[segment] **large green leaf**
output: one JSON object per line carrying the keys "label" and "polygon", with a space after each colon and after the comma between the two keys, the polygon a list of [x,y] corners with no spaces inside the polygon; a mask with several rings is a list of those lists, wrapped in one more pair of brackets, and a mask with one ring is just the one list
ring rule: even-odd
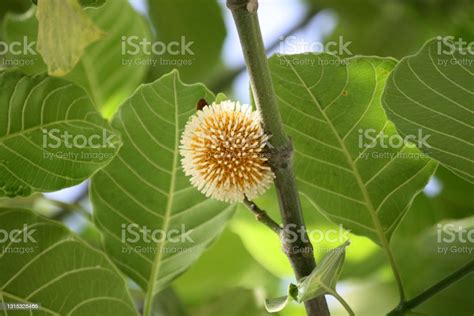
{"label": "large green leaf", "polygon": [[[172,72],[153,83],[142,86],[122,105],[112,122],[113,127],[121,132],[124,144],[117,156],[112,162],[93,177],[90,191],[93,204],[95,221],[102,232],[105,249],[121,269],[136,282],[147,294],[147,300],[165,287],[193,263],[224,228],[226,222],[233,213],[234,206],[207,198],[190,185],[189,179],[182,172],[178,150],[180,135],[189,117],[194,113],[197,102],[202,98],[211,102],[215,97],[202,85],[186,85],[181,82],[177,72]],[[154,231],[168,233],[178,229],[181,235],[192,239],[176,240],[166,239],[153,241],[145,238],[130,242],[130,233],[123,238],[123,226],[136,225]]]}
{"label": "large green leaf", "polygon": [[[34,303],[42,305],[39,310],[33,310],[32,314],[47,315],[138,315],[127,290],[126,283],[112,263],[104,254],[92,248],[82,241],[61,224],[45,219],[27,210],[1,208],[0,213],[0,228],[14,237],[0,243],[0,303]],[[8,311],[8,315],[13,314],[30,314],[29,312]],[[7,315],[6,311],[1,315]]]}
{"label": "large green leaf", "polygon": [[96,171],[107,164],[116,154],[120,146],[119,136],[110,129],[109,123],[99,115],[85,91],[72,83],[61,79],[48,77],[44,75],[27,76],[17,72],[2,72],[0,76],[0,88],[2,92],[0,96],[0,196],[13,197],[17,195],[28,195],[33,191],[54,191],[80,183],[89,177]]}
{"label": "large green leaf", "polygon": [[[134,61],[141,62],[146,61],[148,56],[142,50],[138,50],[137,54],[122,53],[122,40],[136,36],[137,40],[150,39],[151,37],[149,26],[143,17],[138,14],[130,5],[127,0],[113,0],[98,8],[88,8],[84,10],[96,25],[105,33],[102,39],[90,45],[86,50],[78,64],[65,78],[71,80],[85,88],[89,93],[96,104],[102,111],[108,115],[112,114],[120,103],[131,94],[142,81],[149,65],[139,65]],[[22,15],[7,15],[2,27],[4,39],[8,42],[17,41],[23,42],[25,35],[29,43],[37,41],[38,23],[35,17],[35,6],[30,11]],[[46,68],[37,51],[35,55],[31,53],[6,57],[10,60],[17,61],[26,65],[19,67],[27,73],[45,72]]]}
{"label": "large green leaf", "polygon": [[383,104],[389,117],[402,135],[423,135],[427,140],[419,145],[419,149],[448,168],[458,175],[469,181],[474,183],[474,70],[473,55],[466,47],[453,49],[451,41],[435,39],[427,42],[417,54],[404,58],[396,67],[387,82],[383,98]]}
{"label": "large green leaf", "polygon": [[342,224],[356,234],[361,234],[368,237],[387,248],[390,237],[414,197],[426,184],[436,164],[421,156],[419,151],[413,146],[403,145],[399,149],[392,145],[384,149],[381,141],[360,141],[360,131],[370,131],[380,139],[382,134],[393,138],[396,133],[395,128],[387,119],[380,103],[380,99],[385,79],[396,63],[393,59],[366,57],[343,60],[328,54],[305,54],[288,56],[275,56],[270,59],[270,66],[285,126],[292,138],[295,150],[295,168],[300,192],[333,221]]}

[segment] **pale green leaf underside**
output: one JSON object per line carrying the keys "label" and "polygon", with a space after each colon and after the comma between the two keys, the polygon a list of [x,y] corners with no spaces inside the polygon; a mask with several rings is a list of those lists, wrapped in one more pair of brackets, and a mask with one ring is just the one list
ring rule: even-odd
{"label": "pale green leaf underside", "polygon": [[[172,72],[153,83],[141,86],[133,96],[124,103],[113,119],[113,127],[121,132],[124,144],[117,156],[108,166],[97,173],[92,179],[91,196],[94,208],[94,218],[103,235],[103,240],[106,250],[120,268],[146,291],[148,295],[158,292],[189,267],[202,253],[221,231],[232,214],[234,206],[207,198],[190,185],[189,180],[182,171],[178,149],[180,136],[189,117],[194,114],[197,102],[203,98],[210,102],[215,98],[203,85],[186,85],[179,81],[178,72]],[[143,238],[136,242],[122,241],[122,225],[135,224],[153,230],[168,232],[173,229],[180,229],[183,225],[193,241],[146,242]],[[150,247],[148,251],[135,247]]]}
{"label": "pale green leaf underside", "polygon": [[[88,91],[96,105],[107,114],[113,113],[119,104],[132,93],[143,80],[144,76],[148,70],[148,66],[141,66],[134,63],[130,66],[124,64],[126,60],[141,61],[150,58],[141,52],[135,55],[122,54],[122,37],[136,36],[138,40],[151,38],[149,26],[141,15],[136,12],[126,0],[107,1],[101,8],[86,8],[85,11],[96,25],[105,33],[101,39],[93,43],[87,48],[76,66],[66,77],[84,88]],[[30,11],[22,15],[8,15],[2,26],[2,35],[4,40],[8,42],[17,41],[23,42],[23,36],[27,36],[29,42],[37,40],[38,23],[35,16],[35,10],[33,6]],[[16,56],[8,56],[9,59],[15,59],[21,61],[32,61],[32,65],[21,66],[22,70],[28,73],[46,72],[46,67],[39,55],[24,54]]]}
{"label": "pale green leaf underside", "polygon": [[331,250],[322,260],[314,270],[307,276],[298,281],[297,285],[291,284],[288,288],[288,295],[268,300],[266,300],[265,305],[268,312],[273,313],[278,312],[284,309],[288,303],[290,297],[296,301],[301,303],[326,294],[334,295],[338,300],[342,300],[336,291],[336,285],[343,267],[345,256],[345,248],[349,245],[349,241],[346,241],[343,245]]}
{"label": "pale green leaf underside", "polygon": [[51,0],[42,0],[38,3],[36,15],[39,22],[37,49],[41,54],[48,67],[48,74],[56,76],[63,76],[69,72],[77,63],[88,45],[102,37],[103,33],[91,20],[83,11],[81,6],[77,0],[65,0],[61,1]]}
{"label": "pale green leaf underside", "polygon": [[334,295],[336,292],[336,285],[339,279],[345,259],[345,249],[349,244],[348,240],[346,243],[330,251],[322,260],[309,276],[301,280],[298,285],[297,301],[302,302],[317,297],[324,294],[330,294]]}
{"label": "pale green leaf underside", "polygon": [[[119,137],[111,131],[108,122],[104,120],[96,110],[86,92],[71,82],[43,75],[27,76],[17,72],[5,72],[0,74],[0,147],[0,196],[28,195],[33,191],[52,191],[79,184],[110,161],[119,149],[120,143]],[[74,147],[72,141],[67,144],[54,138],[67,133],[72,136],[89,137],[93,135],[104,135],[104,129],[108,136],[113,136],[110,143],[106,143],[104,148],[93,148],[87,144],[83,147]],[[52,133],[52,138],[46,133]],[[72,147],[67,149],[68,144]]]}
{"label": "pale green leaf underside", "polygon": [[[0,228],[9,232],[15,229],[22,231],[31,232],[31,239],[26,242],[14,243],[7,241],[0,244],[0,303],[41,303],[41,310],[33,310],[32,315],[138,315],[127,290],[126,283],[109,259],[102,253],[94,249],[80,240],[61,224],[42,218],[27,210],[0,208]],[[21,314],[21,312],[5,311],[0,311],[0,315]],[[30,249],[29,253],[17,253],[26,249]]]}
{"label": "pale green leaf underside", "polygon": [[420,146],[419,149],[438,161],[459,176],[474,183],[474,65],[472,55],[461,54],[458,48],[453,54],[448,54],[450,49],[447,45],[435,39],[426,43],[417,54],[404,58],[396,67],[387,82],[383,98],[383,104],[389,117],[395,124],[400,133],[404,135],[417,135],[419,130],[424,135],[429,135],[426,146]]}
{"label": "pale green leaf underside", "polygon": [[[381,95],[386,77],[396,63],[393,59],[360,57],[342,61],[336,57],[328,54],[307,54],[288,56],[275,56],[270,59],[270,66],[285,127],[292,138],[295,150],[295,167],[300,193],[332,220],[343,225],[355,233],[365,235],[385,247],[391,235],[416,194],[425,186],[436,165],[425,158],[405,158],[395,155],[399,153],[416,155],[420,152],[414,147],[392,148],[381,148],[380,142],[372,149],[359,145],[359,130],[374,129],[374,135],[379,135],[382,130],[385,135],[396,135],[395,127],[387,119],[380,103]],[[396,156],[376,157],[377,154],[390,154]]]}

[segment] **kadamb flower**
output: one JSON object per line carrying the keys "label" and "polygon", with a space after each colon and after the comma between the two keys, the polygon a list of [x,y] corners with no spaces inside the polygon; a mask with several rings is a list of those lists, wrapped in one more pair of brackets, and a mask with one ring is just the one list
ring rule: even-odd
{"label": "kadamb flower", "polygon": [[195,187],[207,196],[220,200],[230,202],[242,201],[245,197],[252,199],[266,191],[273,181],[274,175],[264,154],[264,150],[268,139],[262,128],[260,114],[252,110],[249,105],[242,105],[238,102],[224,101],[218,104],[207,105],[200,110],[187,122],[182,136],[180,149],[182,166],[186,175],[191,177],[190,181]]}

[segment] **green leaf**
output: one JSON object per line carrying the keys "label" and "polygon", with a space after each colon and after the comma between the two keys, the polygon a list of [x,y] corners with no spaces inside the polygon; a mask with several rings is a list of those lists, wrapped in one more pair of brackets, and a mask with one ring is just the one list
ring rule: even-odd
{"label": "green leaf", "polygon": [[468,50],[464,48],[454,47],[453,41],[434,39],[427,42],[417,54],[402,59],[388,79],[383,98],[383,104],[389,117],[402,135],[422,135],[427,139],[417,144],[420,150],[439,162],[459,176],[474,183],[474,145],[472,137],[474,130],[474,88],[472,84],[474,77],[474,64]]}
{"label": "green leaf", "polygon": [[[90,191],[94,209],[94,220],[102,232],[105,249],[121,269],[138,284],[146,293],[148,302],[153,295],[165,288],[178,276],[190,267],[224,228],[227,221],[234,213],[234,206],[207,198],[194,188],[182,171],[178,149],[180,136],[189,117],[194,113],[197,101],[201,99],[214,100],[214,96],[201,84],[189,85],[183,84],[175,71],[150,84],[141,86],[122,106],[113,119],[112,126],[121,132],[124,144],[117,156],[112,162],[93,177]],[[123,230],[129,225],[145,226],[153,232],[174,233],[173,238],[151,240],[143,237],[131,243],[132,235]],[[177,229],[181,237],[190,237],[176,240]],[[145,236],[150,237],[149,231]]]}
{"label": "green leaf", "polygon": [[[328,54],[287,55],[275,56],[270,59],[270,65],[284,124],[293,141],[295,152],[295,170],[300,193],[311,201],[315,207],[333,221],[342,224],[354,233],[366,236],[387,249],[390,237],[408,208],[415,195],[424,187],[435,168],[435,163],[423,157],[415,147],[410,145],[387,146],[387,138],[397,137],[395,128],[385,115],[380,100],[385,80],[396,63],[392,58],[360,57],[344,60]],[[368,130],[373,139],[367,140],[360,136]]]}
{"label": "green leaf", "polygon": [[[412,209],[408,213],[393,238],[393,247],[396,259],[402,275],[408,298],[413,298],[457,270],[464,265],[473,260],[472,252],[474,248],[471,240],[467,237],[469,232],[474,231],[474,216],[458,220],[444,220],[423,229],[413,230],[410,226],[417,220],[423,220],[418,213],[423,213],[424,217],[432,216],[432,209]],[[472,286],[474,279],[474,274],[471,273],[442,291],[413,310],[428,315],[443,315],[448,314],[463,315],[465,311],[474,310],[474,303],[472,299]]]}
{"label": "green leaf", "polygon": [[48,74],[55,76],[63,76],[70,72],[78,62],[87,46],[100,39],[103,35],[102,31],[93,23],[88,15],[84,13],[81,6],[77,0],[65,0],[61,1],[51,0],[41,0],[38,5],[36,15],[39,22],[37,49],[40,53],[48,66]]}
{"label": "green leaf", "polygon": [[15,234],[15,239],[10,239],[0,244],[0,271],[0,303],[36,303],[41,304],[40,309],[32,313],[59,315],[138,315],[126,287],[126,283],[112,263],[104,254],[89,246],[61,224],[41,217],[27,210],[1,208],[0,213],[0,230]]}
{"label": "green leaf", "polygon": [[[139,40],[146,39],[151,41],[151,31],[145,19],[132,8],[127,0],[113,0],[98,8],[86,8],[84,11],[105,34],[101,40],[93,43],[88,47],[77,65],[65,78],[78,84],[88,91],[97,107],[108,117],[112,115],[120,104],[133,92],[142,81],[148,70],[149,65],[140,65],[134,62],[146,61],[148,56],[140,49],[135,55],[128,52],[122,53],[122,40],[135,36]],[[30,11],[20,16],[10,15],[6,17],[2,27],[4,39],[9,43],[16,41],[23,42],[25,35],[29,44],[37,41],[38,23],[34,15],[35,11],[34,6]],[[33,74],[46,71],[46,67],[37,52],[34,54],[30,52],[24,55],[7,55],[7,59],[12,63],[16,63],[21,70]]]}
{"label": "green leaf", "polygon": [[278,312],[285,308],[289,301],[289,296],[299,303],[301,303],[323,295],[328,294],[332,295],[341,302],[350,314],[354,314],[353,313],[344,300],[336,293],[336,285],[338,280],[344,263],[345,255],[345,249],[349,244],[349,240],[342,245],[331,250],[311,273],[311,274],[298,281],[297,285],[289,284],[288,295],[266,301],[265,306],[268,312],[273,313]]}
{"label": "green leaf", "polygon": [[[178,54],[168,51],[154,57],[159,63],[151,69],[149,77],[153,80],[179,66],[180,73],[184,80],[193,81],[202,81],[209,77],[220,60],[220,55],[226,35],[226,30],[222,13],[222,9],[216,0],[200,0],[191,6],[187,0],[149,0],[149,15],[157,33],[157,39],[167,45],[172,42],[180,42],[180,49],[189,44],[189,50],[185,51],[180,50]],[[187,62],[180,66],[179,62]],[[183,38],[186,44],[182,45]]]}
{"label": "green leaf", "polygon": [[0,196],[13,197],[19,195],[27,196],[33,191],[48,192],[79,184],[84,181],[100,168],[105,166],[116,154],[120,146],[119,136],[110,129],[109,123],[99,115],[85,91],[70,82],[42,75],[27,76],[17,72],[2,72],[0,76],[0,88],[2,92],[0,96]]}

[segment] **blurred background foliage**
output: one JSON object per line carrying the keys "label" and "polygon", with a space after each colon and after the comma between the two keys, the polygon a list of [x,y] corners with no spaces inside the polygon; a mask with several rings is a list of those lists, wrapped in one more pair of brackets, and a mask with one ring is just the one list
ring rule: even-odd
{"label": "blurred background foliage", "polygon": [[[91,8],[86,11],[106,33],[106,37],[88,48],[81,63],[66,78],[81,84],[91,95],[105,115],[111,116],[123,100],[141,83],[153,81],[174,68],[178,68],[185,83],[203,82],[214,92],[223,92],[242,101],[249,101],[248,84],[237,36],[223,1],[206,0],[131,0],[109,0],[100,8]],[[349,44],[351,54],[390,56],[398,59],[416,52],[427,39],[438,36],[452,35],[468,41],[474,41],[474,0],[262,0],[259,5],[262,28],[269,54],[289,49],[281,43],[292,36],[298,41],[317,42],[337,41],[341,37]],[[195,265],[157,298],[160,303],[155,315],[171,316],[238,315],[267,315],[262,307],[264,298],[283,294],[288,283],[293,281],[291,268],[274,234],[256,221],[245,208],[241,207],[225,232]],[[474,227],[474,187],[440,166],[435,175],[422,193],[418,196],[395,233],[392,245],[409,297],[413,297],[472,258],[468,253],[442,254],[436,236],[437,223],[451,223],[465,227]],[[350,235],[351,241],[338,290],[360,316],[382,315],[397,304],[397,289],[382,250],[365,237]],[[33,208],[46,216],[63,221],[96,247],[101,247],[98,233],[83,214],[91,211],[86,184],[55,193],[0,201],[0,206],[10,205]],[[182,36],[193,43],[193,56],[144,56],[176,61],[190,59],[192,65],[121,65],[121,39],[122,35],[133,35],[166,42],[179,41]],[[472,315],[474,308],[472,293],[474,278],[472,274],[418,307],[415,311],[425,315]],[[0,4],[0,39],[7,42],[27,35],[35,39],[37,28],[30,0],[2,0]],[[324,232],[340,229],[319,213],[302,197],[304,212],[309,229]],[[279,218],[274,189],[256,201],[275,218]],[[341,244],[344,240],[329,242],[313,236],[316,257],[320,259],[329,249]],[[301,306],[293,304],[279,314],[283,316],[305,315]],[[328,298],[334,316],[346,314],[334,299]],[[36,73],[46,71],[40,59],[33,67],[23,67],[24,71]],[[137,304],[141,304],[142,297],[133,291]],[[90,70],[80,69],[86,62]],[[0,55],[0,62],[9,57]],[[345,238],[342,232],[338,239]]]}

